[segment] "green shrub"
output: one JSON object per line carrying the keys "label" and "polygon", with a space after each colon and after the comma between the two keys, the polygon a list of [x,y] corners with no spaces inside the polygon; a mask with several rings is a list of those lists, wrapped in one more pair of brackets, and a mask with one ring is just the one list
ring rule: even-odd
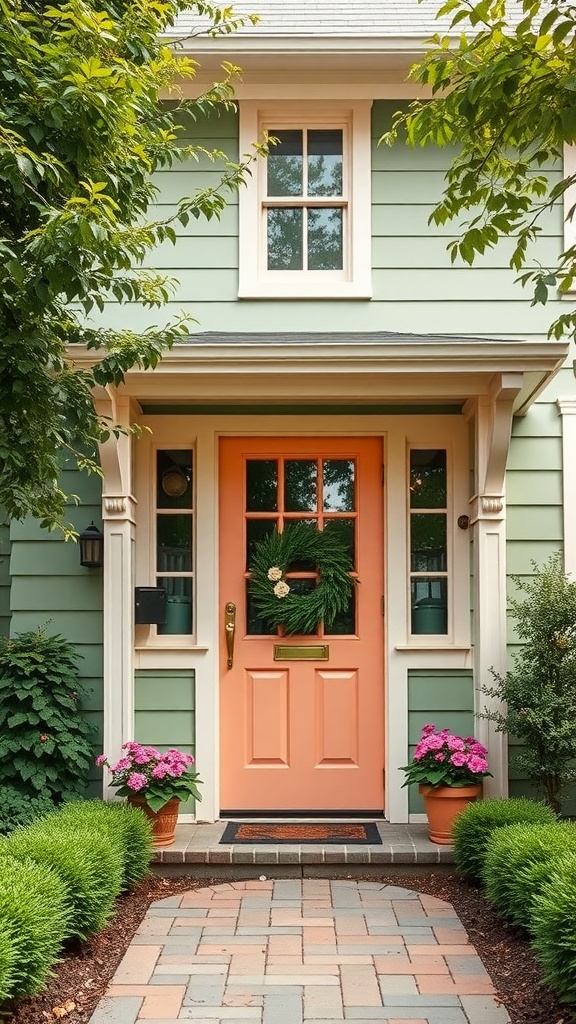
{"label": "green shrub", "polygon": [[152,843],[152,826],[150,821],[139,809],[124,803],[107,803],[103,801],[96,800],[76,802],[64,805],[58,814],[61,820],[73,823],[75,829],[96,828],[104,833],[121,853],[123,862],[123,888],[127,889],[139,881],[147,874],[153,850]]}
{"label": "green shrub", "polygon": [[68,823],[60,819],[59,814],[52,814],[24,828],[16,830],[3,842],[3,850],[10,855],[19,858],[29,858],[39,863],[50,865],[60,876],[66,885],[72,909],[69,936],[83,939],[103,928],[113,912],[115,900],[122,888],[122,854],[105,834],[96,827],[82,830],[76,829],[72,820]]}
{"label": "green shrub", "polygon": [[513,735],[521,742],[514,756],[515,766],[543,794],[546,801],[558,814],[561,810],[563,791],[568,784],[576,779],[576,731],[573,726],[576,716],[576,582],[564,573],[562,552],[556,552],[541,569],[532,561],[535,575],[528,580],[515,575],[511,577],[524,600],[510,599],[509,608],[521,646],[513,657],[513,668],[503,675],[493,672],[494,686],[482,686],[482,692],[497,703],[497,709],[484,709],[483,716],[495,722],[498,730]]}
{"label": "green shrub", "polygon": [[48,636],[41,630],[19,634],[11,638],[0,638],[0,785],[7,783],[32,797],[44,796],[58,803],[83,794],[93,762],[93,753],[91,744],[92,728],[81,715],[78,706],[78,697],[81,692],[77,672],[78,653],[62,636]]}
{"label": "green shrub", "polygon": [[50,974],[68,932],[71,909],[68,899],[66,886],[56,871],[46,865],[27,860],[17,860],[3,854],[0,858],[0,1001],[31,996],[41,990]]}
{"label": "green shrub", "polygon": [[576,857],[570,856],[557,862],[548,880],[534,898],[531,919],[532,943],[536,959],[542,970],[543,981],[553,987],[562,1001],[576,1004]]}
{"label": "green shrub", "polygon": [[19,826],[25,825],[42,816],[54,810],[54,802],[47,796],[31,796],[11,785],[0,784],[0,835],[7,834]]}
{"label": "green shrub", "polygon": [[569,823],[557,823],[549,825],[520,823],[496,829],[492,834],[487,845],[484,867],[485,894],[500,915],[514,923],[529,928],[530,924],[533,898],[547,881],[556,862],[570,853],[576,854],[576,825]]}
{"label": "green shrub", "polygon": [[487,844],[494,829],[504,826],[522,822],[551,824],[557,821],[553,811],[545,805],[525,798],[512,799],[500,798],[473,802],[457,817],[453,827],[454,847],[454,861],[457,871],[472,881],[480,882],[482,877]]}

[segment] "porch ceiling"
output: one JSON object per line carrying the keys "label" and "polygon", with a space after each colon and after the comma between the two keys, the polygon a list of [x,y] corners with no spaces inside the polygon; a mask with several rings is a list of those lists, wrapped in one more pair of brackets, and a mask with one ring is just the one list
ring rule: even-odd
{"label": "porch ceiling", "polygon": [[[254,334],[209,332],[192,335],[166,353],[154,371],[130,370],[121,391],[145,405],[203,403],[303,405],[354,404],[463,404],[469,399],[493,394],[505,376],[514,375],[514,413],[521,416],[562,366],[569,351],[568,342],[497,339],[380,333],[307,333],[275,332]],[[78,365],[93,361],[95,354],[76,347],[71,356]]]}

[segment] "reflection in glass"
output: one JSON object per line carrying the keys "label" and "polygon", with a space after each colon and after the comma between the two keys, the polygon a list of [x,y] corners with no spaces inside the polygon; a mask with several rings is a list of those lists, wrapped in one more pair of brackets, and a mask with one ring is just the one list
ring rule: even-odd
{"label": "reflection in glass", "polygon": [[339,518],[337,519],[327,519],[324,524],[324,529],[336,534],[345,547],[350,559],[351,566],[355,566],[355,520]]}
{"label": "reflection in glass", "polygon": [[353,460],[324,460],[323,467],[323,511],[354,511],[354,492],[355,464]]}
{"label": "reflection in glass", "polygon": [[447,571],[447,538],[446,515],[442,513],[422,514],[417,513],[410,516],[411,537],[411,571],[416,572],[432,572]]}
{"label": "reflection in glass", "polygon": [[248,590],[248,581],[246,581],[246,613],[247,617],[246,626],[246,633],[249,635],[267,635],[265,636],[277,635],[277,630],[268,626],[258,614],[254,606],[253,599]]}
{"label": "reflection in glass", "polygon": [[156,584],[167,589],[166,623],[157,626],[158,635],[188,635],[192,633],[192,578],[181,578],[159,577]]}
{"label": "reflection in glass", "polygon": [[268,262],[268,270],[303,270],[303,212],[301,208],[285,207],[287,208],[268,208],[267,215]]}
{"label": "reflection in glass", "polygon": [[278,475],[277,460],[246,460],[246,511],[277,511],[277,493]]}
{"label": "reflection in glass", "polygon": [[164,572],[188,572],[192,570],[192,535],[193,517],[189,515],[157,515],[157,571]]}
{"label": "reflection in glass", "polygon": [[285,511],[292,512],[307,511],[317,511],[317,460],[300,460],[286,460],[284,471],[285,501],[284,503]]}
{"label": "reflection in glass", "polygon": [[192,509],[192,485],[193,481],[192,468],[192,450],[158,450],[157,455],[157,507],[161,509],[180,508]]}
{"label": "reflection in glass", "polygon": [[410,453],[410,504],[412,508],[445,508],[447,503],[446,468],[446,449],[413,449]]}
{"label": "reflection in glass", "polygon": [[424,634],[447,635],[448,583],[446,577],[440,578],[429,577],[424,579],[411,579],[411,600],[412,634]]}
{"label": "reflection in glass", "polygon": [[343,187],[343,134],[341,129],[334,130],[308,130],[308,196],[341,196]]}
{"label": "reflection in glass", "polygon": [[343,266],[343,243],[342,210],[339,206],[331,208],[309,208],[308,213],[308,270],[341,270]]}
{"label": "reflection in glass", "polygon": [[249,569],[254,549],[256,544],[272,533],[277,526],[277,521],[268,519],[247,519],[246,524],[246,569]]}
{"label": "reflection in glass", "polygon": [[267,194],[274,197],[283,196],[301,196],[303,192],[303,134],[301,130],[278,130],[270,129],[269,135],[278,140],[276,144],[271,145],[267,162]]}

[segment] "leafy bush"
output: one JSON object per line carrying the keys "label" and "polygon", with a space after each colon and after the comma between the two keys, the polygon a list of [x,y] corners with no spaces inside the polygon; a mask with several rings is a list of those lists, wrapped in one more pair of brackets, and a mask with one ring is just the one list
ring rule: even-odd
{"label": "leafy bush", "polygon": [[516,765],[544,795],[545,799],[557,813],[561,811],[561,796],[563,788],[576,778],[576,669],[576,582],[571,582],[562,570],[562,555],[556,552],[541,570],[532,562],[536,575],[528,580],[512,575],[517,588],[527,594],[526,600],[510,600],[509,606],[522,647],[514,657],[514,669],[501,676],[494,672],[495,686],[482,688],[485,694],[505,704],[506,710],[486,710],[484,716],[495,722],[498,730],[513,734],[524,744],[516,757]]}
{"label": "leafy bush", "polygon": [[16,830],[4,841],[3,850],[17,859],[30,859],[54,868],[66,885],[72,910],[68,936],[83,939],[102,929],[112,914],[116,898],[121,890],[123,878],[122,855],[108,836],[96,826],[80,830],[76,828],[73,821],[60,820],[60,814],[52,814],[24,828]]}
{"label": "leafy bush", "polygon": [[49,797],[40,795],[32,796],[19,790],[14,786],[0,784],[0,834],[7,834],[17,827],[29,823],[54,809],[54,803]]}
{"label": "leafy bush", "polygon": [[511,799],[501,798],[478,801],[469,805],[456,819],[453,827],[454,849],[454,861],[457,871],[472,881],[480,882],[482,878],[487,844],[495,828],[522,822],[553,824],[556,820],[554,813],[551,809],[543,804],[525,798]]}
{"label": "leafy bush", "polygon": [[66,886],[56,871],[46,865],[27,860],[14,859],[3,852],[0,858],[0,1001],[33,995],[42,989],[69,931],[70,909]]}
{"label": "leafy bush", "polygon": [[78,697],[81,692],[77,674],[78,653],[62,636],[47,636],[43,630],[18,634],[12,638],[0,638],[0,784],[9,783],[31,798],[40,796],[52,799],[56,803],[75,798],[84,791],[92,764],[91,728],[78,711]]}
{"label": "leafy bush", "polygon": [[520,823],[495,829],[488,842],[484,865],[485,894],[501,916],[519,925],[529,928],[533,899],[548,879],[555,862],[569,854],[576,853],[576,825],[569,823],[557,823],[549,825]]}
{"label": "leafy bush", "polygon": [[542,970],[543,981],[554,988],[562,1001],[576,1004],[576,858],[571,856],[557,861],[548,880],[534,898],[530,926],[533,936],[532,943],[536,958]]}
{"label": "leafy bush", "polygon": [[74,829],[79,831],[94,828],[102,832],[121,853],[123,862],[123,888],[128,889],[147,874],[153,850],[152,843],[152,825],[148,818],[138,809],[123,803],[107,803],[103,801],[96,800],[76,802],[64,805],[57,815],[63,821],[73,824]]}

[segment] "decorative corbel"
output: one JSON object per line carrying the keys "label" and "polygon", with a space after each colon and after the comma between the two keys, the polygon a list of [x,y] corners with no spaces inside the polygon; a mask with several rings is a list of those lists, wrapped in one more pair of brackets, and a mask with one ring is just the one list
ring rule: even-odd
{"label": "decorative corbel", "polygon": [[505,476],[509,450],[515,403],[522,386],[523,375],[519,373],[506,373],[495,376],[487,397],[478,399],[473,408],[470,406],[468,413],[475,416],[476,456],[476,493],[471,500],[472,510],[472,524],[481,518],[499,518],[504,510]]}

